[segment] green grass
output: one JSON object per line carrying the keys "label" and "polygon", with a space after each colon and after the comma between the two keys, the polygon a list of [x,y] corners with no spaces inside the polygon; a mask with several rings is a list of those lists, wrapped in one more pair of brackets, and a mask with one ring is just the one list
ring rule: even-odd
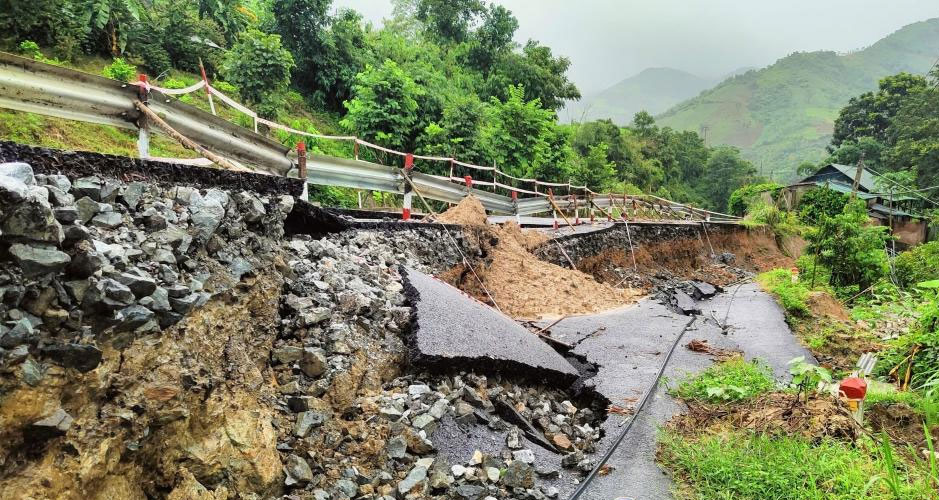
{"label": "green grass", "polygon": [[693,439],[666,431],[660,435],[661,450],[660,461],[673,472],[680,485],[679,497],[703,500],[807,500],[812,499],[845,500],[869,499],[878,500],[904,500],[937,499],[937,492],[929,483],[927,472],[898,461],[896,456],[885,457],[879,444],[869,442],[856,445],[825,438],[816,443],[800,437],[777,437],[739,432],[722,435],[709,435],[699,439]]}
{"label": "green grass", "polygon": [[742,401],[772,390],[775,386],[771,371],[768,366],[756,360],[748,362],[740,358],[735,358],[713,365],[704,371],[682,381],[671,391],[674,395],[686,400],[695,400],[712,402],[733,401]]}
{"label": "green grass", "polygon": [[757,280],[764,288],[768,290],[776,296],[788,315],[799,317],[807,317],[810,312],[806,301],[809,291],[808,287],[800,281],[793,283],[791,271],[784,269],[775,269],[758,275]]}

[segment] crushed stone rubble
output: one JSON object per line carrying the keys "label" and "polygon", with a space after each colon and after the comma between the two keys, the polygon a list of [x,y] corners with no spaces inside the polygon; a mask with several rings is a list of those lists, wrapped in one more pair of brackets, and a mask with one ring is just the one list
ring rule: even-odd
{"label": "crushed stone rubble", "polygon": [[[429,373],[409,364],[407,334],[413,314],[399,275],[403,265],[437,276],[462,264],[463,258],[439,227],[346,231],[317,239],[304,234],[285,236],[285,221],[296,203],[293,197],[86,176],[38,175],[26,163],[0,164],[0,439],[10,445],[0,452],[0,490],[14,489],[32,497],[87,498],[403,499],[408,498],[525,499],[554,498],[594,466],[604,406],[532,381],[471,372]],[[447,461],[434,434],[444,425],[497,435],[502,450]],[[473,261],[486,256],[478,241],[450,228],[464,255]],[[547,450],[560,460],[544,464],[538,457]]]}
{"label": "crushed stone rubble", "polygon": [[[600,437],[595,409],[576,407],[561,390],[492,379],[471,373],[448,375],[393,371],[381,377],[382,367],[400,367],[407,354],[401,334],[411,321],[411,309],[405,302],[400,272],[402,264],[431,273],[451,267],[462,260],[456,250],[432,238],[415,238],[414,233],[359,231],[321,240],[297,237],[284,244],[294,257],[288,263],[295,276],[287,281],[283,302],[283,328],[271,356],[281,395],[275,404],[280,410],[278,449],[284,454],[286,485],[297,498],[400,498],[555,498],[559,490],[554,486],[537,487],[537,477],[556,478],[557,470],[538,470],[533,451],[522,447],[540,440],[566,456],[572,470],[589,471],[593,464],[589,456]],[[464,463],[448,463],[438,458],[433,433],[445,419],[461,426],[481,426],[503,435],[504,452],[494,456],[476,454]],[[329,391],[351,373],[360,374],[357,383],[362,396],[351,398]],[[506,420],[506,413],[523,427]],[[369,352],[368,357],[355,356],[356,352]]]}

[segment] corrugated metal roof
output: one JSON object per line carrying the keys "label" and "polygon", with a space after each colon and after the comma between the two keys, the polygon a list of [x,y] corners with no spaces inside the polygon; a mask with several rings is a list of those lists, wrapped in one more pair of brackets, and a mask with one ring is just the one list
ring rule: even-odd
{"label": "corrugated metal roof", "polygon": [[[876,180],[877,176],[866,169],[862,169],[861,176],[859,182],[860,187],[869,192],[877,192]],[[853,184],[853,180],[857,172],[857,167],[838,164],[831,164],[830,166],[836,169],[851,179]]]}

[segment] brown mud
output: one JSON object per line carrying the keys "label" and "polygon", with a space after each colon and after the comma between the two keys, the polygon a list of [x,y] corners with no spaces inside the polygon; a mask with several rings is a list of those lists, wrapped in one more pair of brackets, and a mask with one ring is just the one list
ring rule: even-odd
{"label": "brown mud", "polygon": [[471,270],[462,264],[442,274],[440,278],[470,294],[481,301],[498,307],[502,312],[519,319],[531,319],[564,315],[593,313],[618,307],[634,302],[642,293],[633,289],[621,289],[599,282],[591,276],[578,270],[565,268],[540,260],[530,251],[547,240],[541,233],[522,230],[514,222],[499,226],[487,225],[483,206],[474,197],[467,197],[459,204],[439,216],[435,221],[463,224],[465,236],[474,240],[482,250],[482,258],[475,261]]}

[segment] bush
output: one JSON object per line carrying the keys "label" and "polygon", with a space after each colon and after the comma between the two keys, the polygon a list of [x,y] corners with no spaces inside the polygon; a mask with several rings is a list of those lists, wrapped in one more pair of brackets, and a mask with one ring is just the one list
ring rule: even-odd
{"label": "bush", "polygon": [[757,279],[760,284],[776,296],[788,315],[799,317],[805,317],[809,315],[809,309],[806,300],[808,296],[809,290],[806,285],[799,281],[792,283],[792,271],[785,269],[776,269],[760,274]]}
{"label": "bush", "polygon": [[929,297],[920,307],[920,318],[919,325],[908,334],[896,339],[887,350],[881,353],[881,360],[878,366],[878,371],[884,375],[889,375],[892,370],[894,378],[900,381],[905,381],[909,372],[909,387],[916,389],[931,387],[939,387],[939,293],[930,290]]}
{"label": "bush", "polygon": [[827,187],[817,187],[806,192],[799,201],[800,216],[802,220],[809,224],[817,224],[821,221],[823,217],[834,217],[842,213],[846,205],[851,198],[847,195],[833,190]]}
{"label": "bush", "polygon": [[894,261],[894,267],[899,286],[906,288],[919,282],[939,278],[939,241],[934,241],[917,246],[910,250],[899,254]]}
{"label": "bush", "polygon": [[766,365],[756,360],[748,362],[739,357],[711,366],[703,372],[681,382],[672,392],[675,396],[688,400],[699,400],[712,402],[731,401],[741,401],[769,391],[775,386],[770,368]]}
{"label": "bush", "polygon": [[887,240],[886,227],[870,225],[866,205],[863,201],[857,200],[845,205],[843,212],[833,217],[822,215],[816,230],[809,234],[807,252],[817,256],[818,264],[830,270],[829,285],[848,290],[852,288],[861,291],[885,276],[889,268],[885,245]]}
{"label": "bush", "polygon": [[750,184],[741,187],[732,192],[728,200],[728,209],[732,215],[741,216],[745,215],[749,206],[757,199],[760,194],[780,189],[782,185],[775,183],[762,183],[760,184]]}
{"label": "bush", "polygon": [[29,40],[23,40],[18,46],[19,53],[27,57],[35,59],[41,59],[43,55],[37,43],[33,41]]}
{"label": "bush", "polygon": [[129,82],[137,77],[137,69],[135,66],[128,63],[122,58],[114,58],[112,64],[102,69],[102,75],[108,78],[124,82]]}
{"label": "bush", "polygon": [[250,103],[256,105],[269,102],[285,90],[290,81],[290,73],[294,65],[293,57],[281,44],[280,36],[268,34],[254,29],[242,34],[239,42],[226,54],[223,66],[223,73],[228,81],[239,87],[241,97]]}

